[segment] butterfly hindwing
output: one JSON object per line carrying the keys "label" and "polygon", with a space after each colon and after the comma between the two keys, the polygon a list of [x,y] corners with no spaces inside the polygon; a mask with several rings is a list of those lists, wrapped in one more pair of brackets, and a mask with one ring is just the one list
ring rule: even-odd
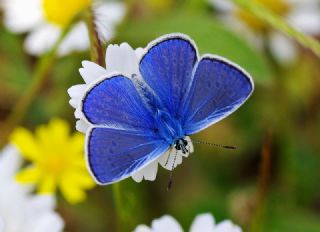
{"label": "butterfly hindwing", "polygon": [[124,130],[104,128],[93,128],[90,132],[87,138],[87,162],[93,176],[99,184],[108,184],[119,181],[131,175],[144,167],[157,158],[168,149],[169,145],[159,138],[153,137],[149,134],[145,133],[140,133]]}
{"label": "butterfly hindwing", "polygon": [[192,84],[186,99],[181,109],[184,116],[183,121],[184,130],[186,134],[193,134],[206,128],[216,122],[228,116],[242,105],[246,101],[253,91],[253,83],[250,76],[239,67],[224,59],[216,56],[206,55],[201,59],[196,67]]}
{"label": "butterfly hindwing", "polygon": [[158,97],[159,97],[169,113],[174,117],[178,118],[181,116],[178,115],[182,100],[188,88],[191,81],[193,68],[197,60],[197,52],[195,47],[188,37],[178,34],[173,34],[159,39],[153,42],[149,47],[146,54],[142,58],[140,62],[140,71],[145,81],[153,90]]}

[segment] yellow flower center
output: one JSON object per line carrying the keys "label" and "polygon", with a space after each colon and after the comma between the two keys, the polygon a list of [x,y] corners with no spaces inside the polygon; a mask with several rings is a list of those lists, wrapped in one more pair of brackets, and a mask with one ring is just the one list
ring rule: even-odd
{"label": "yellow flower center", "polygon": [[43,0],[42,4],[44,12],[45,17],[48,21],[61,27],[64,27],[71,23],[74,18],[82,11],[90,6],[92,0]]}
{"label": "yellow flower center", "polygon": [[49,155],[39,162],[42,162],[39,164],[46,173],[48,173],[57,178],[62,174],[64,173],[66,169],[70,166],[68,161],[67,158],[61,155],[57,155],[54,154],[50,155]]}
{"label": "yellow flower center", "polygon": [[[284,16],[290,11],[290,7],[289,3],[284,0],[250,0],[256,2],[262,5],[270,10],[274,13],[280,16]],[[256,31],[265,31],[268,27],[265,22],[264,22],[260,20],[250,13],[246,11],[239,9],[235,11],[235,13],[237,17],[241,19],[244,22],[251,28]]]}

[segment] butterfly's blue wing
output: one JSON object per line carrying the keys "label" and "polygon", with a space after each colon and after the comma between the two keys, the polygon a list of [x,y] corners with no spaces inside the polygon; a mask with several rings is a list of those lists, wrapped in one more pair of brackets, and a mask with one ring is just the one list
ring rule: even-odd
{"label": "butterfly's blue wing", "polygon": [[124,130],[104,128],[93,128],[90,132],[87,138],[87,158],[88,164],[93,175],[97,182],[101,184],[108,184],[119,181],[130,176],[133,173],[141,169],[157,158],[169,148],[168,144],[159,138],[150,136],[148,133],[140,133]]}
{"label": "butterfly's blue wing", "polygon": [[207,55],[200,60],[195,71],[193,81],[185,101],[181,109],[184,116],[183,121],[183,127],[186,134],[193,134],[206,128],[216,122],[228,116],[242,105],[246,101],[253,91],[253,83],[250,76],[243,70],[234,64],[224,59],[218,57]]}
{"label": "butterfly's blue wing", "polygon": [[153,90],[158,97],[159,97],[169,113],[178,120],[182,115],[178,115],[182,100],[191,82],[193,68],[197,60],[197,52],[195,47],[188,37],[178,34],[174,34],[172,35],[166,36],[155,41],[149,46],[148,50],[141,60],[140,63],[140,71],[145,81]]}
{"label": "butterfly's blue wing", "polygon": [[106,184],[118,181],[129,176],[134,172],[139,170],[162,154],[170,146],[157,133],[154,129],[158,126],[151,114],[145,106],[132,81],[124,76],[118,75],[103,80],[96,84],[87,91],[82,101],[82,112],[87,121],[91,124],[91,129],[86,138],[86,155],[90,170],[94,178],[101,184]]}
{"label": "butterfly's blue wing", "polygon": [[153,116],[147,109],[131,80],[126,77],[120,75],[116,75],[105,79],[94,86],[87,92],[82,101],[82,111],[87,120],[92,124],[97,125],[101,125],[118,128],[117,127],[130,129],[145,130],[155,127],[155,122]]}

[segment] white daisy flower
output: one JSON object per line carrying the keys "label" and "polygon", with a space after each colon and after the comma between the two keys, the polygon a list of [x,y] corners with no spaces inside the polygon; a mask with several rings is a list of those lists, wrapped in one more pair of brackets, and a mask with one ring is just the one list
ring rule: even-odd
{"label": "white daisy flower", "polygon": [[[269,38],[269,47],[274,57],[283,64],[290,64],[296,59],[298,50],[295,42],[281,33],[274,30],[269,30],[269,27],[265,23],[248,13],[241,10],[231,2],[233,0],[209,0],[212,5],[221,13],[221,18],[229,25],[237,31],[241,33],[240,35],[246,37],[250,43],[255,45],[260,49],[263,45],[263,41],[266,31]],[[320,0],[255,0],[275,13],[283,17],[290,25],[304,33],[313,36],[320,35]]]}
{"label": "white daisy flower", "polygon": [[[80,12],[94,4],[95,23],[101,39],[108,40],[113,37],[115,25],[121,21],[125,13],[125,6],[121,3],[117,2],[90,0],[3,0],[4,16],[4,24],[12,33],[28,33],[24,46],[27,52],[33,55],[40,55],[48,51],[53,47],[60,37],[65,27],[69,25]],[[58,49],[58,53],[60,56],[68,54],[75,51],[83,51],[88,49],[90,44],[87,27],[82,20],[74,25],[61,43]]]}
{"label": "white daisy flower", "polygon": [[[106,52],[106,68],[100,66],[95,63],[88,61],[83,61],[82,64],[83,67],[79,69],[81,75],[84,80],[85,84],[76,85],[70,88],[68,92],[71,98],[70,105],[75,108],[75,116],[78,120],[76,126],[77,130],[85,134],[89,126],[83,118],[80,107],[81,100],[89,86],[93,83],[111,73],[121,73],[130,78],[134,73],[138,78],[142,78],[139,71],[139,62],[141,57],[144,53],[145,49],[141,48],[133,49],[128,43],[123,43],[119,45],[108,45]],[[158,168],[158,163],[167,170],[171,170],[181,164],[184,157],[188,157],[189,154],[193,152],[193,146],[189,137],[185,137],[189,145],[188,153],[184,154],[178,150],[176,154],[176,149],[170,149],[150,164],[141,170],[133,174],[132,177],[136,182],[141,182],[143,179],[151,181],[155,180]]]}
{"label": "white daisy flower", "polygon": [[58,232],[63,231],[64,223],[60,216],[54,211],[55,203],[55,199],[51,196],[47,195],[45,196],[31,195],[32,188],[29,186],[22,185],[15,182],[15,176],[22,162],[21,157],[18,152],[18,151],[14,146],[8,145],[0,154],[0,232],[47,232]]}
{"label": "white daisy flower", "polygon": [[[216,224],[214,217],[210,214],[201,214],[196,217],[193,222],[190,228],[189,232],[242,232],[241,228],[235,225],[230,221],[226,220]],[[139,225],[133,232],[169,232],[167,231],[174,232],[183,232],[182,228],[176,220],[172,216],[166,215],[158,219],[153,220],[151,227],[144,225]]]}

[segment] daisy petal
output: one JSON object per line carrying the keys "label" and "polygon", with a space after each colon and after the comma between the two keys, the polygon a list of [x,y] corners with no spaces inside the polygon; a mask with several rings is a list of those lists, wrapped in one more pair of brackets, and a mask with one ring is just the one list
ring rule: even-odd
{"label": "daisy petal", "polygon": [[162,217],[153,221],[152,224],[152,229],[156,232],[169,232],[167,231],[174,232],[183,232],[182,228],[181,227],[177,221],[172,217],[168,215],[166,215]]}
{"label": "daisy petal", "polygon": [[49,24],[45,24],[33,30],[27,37],[25,41],[24,46],[28,53],[29,53],[33,55],[40,55],[44,53],[49,51],[52,48],[59,38],[61,34],[61,29],[55,26]]}
{"label": "daisy petal", "polygon": [[87,87],[87,85],[83,84],[78,84],[80,85],[76,85],[69,88],[68,91],[67,91],[70,97],[71,98],[69,102],[71,106],[75,108],[78,107],[78,106],[83,95]]}
{"label": "daisy petal", "polygon": [[148,227],[144,225],[140,225],[133,231],[136,232],[152,232],[152,230]]}
{"label": "daisy petal", "polygon": [[16,33],[23,33],[33,29],[43,20],[42,0],[3,0],[4,14],[4,23],[9,30]]}
{"label": "daisy petal", "polygon": [[128,44],[127,43],[123,43],[119,45],[110,45],[107,47],[106,56],[106,65],[109,72],[118,72],[124,74],[124,76],[131,77],[132,74],[138,74],[139,72],[139,68],[138,66],[139,62],[136,54],[132,47]]}
{"label": "daisy petal", "polygon": [[87,129],[88,131],[89,125],[90,124],[88,124],[84,121],[80,119],[81,120],[77,120],[76,124],[76,128],[79,132],[86,133]]}
{"label": "daisy petal", "polygon": [[193,222],[190,229],[190,232],[215,232],[214,228],[215,226],[215,222],[213,216],[210,214],[200,214],[202,215],[198,215]]}
{"label": "daisy petal", "polygon": [[22,162],[21,156],[20,156],[16,147],[12,145],[7,145],[0,154],[0,183],[1,183],[3,179],[9,179],[13,178],[20,166]]}
{"label": "daisy petal", "polygon": [[302,7],[296,7],[294,11],[292,12],[288,18],[289,22],[295,27],[305,33],[311,35],[318,35],[320,32],[320,6],[317,7],[316,4],[311,4],[307,7],[303,7],[301,3]]}
{"label": "daisy petal", "polygon": [[143,179],[151,181],[154,181],[156,178],[158,167],[158,162],[157,160],[151,163],[150,164],[139,171],[133,174],[132,177],[136,182],[141,182]]}
{"label": "daisy petal", "polygon": [[285,65],[290,64],[297,59],[298,53],[297,55],[297,50],[296,46],[293,41],[283,35],[279,33],[272,33],[270,39],[270,49],[274,57],[281,63]]}
{"label": "daisy petal", "polygon": [[224,220],[226,221],[223,221],[217,225],[214,231],[215,232],[242,232],[241,228],[235,225],[230,221],[228,220]]}
{"label": "daisy petal", "polygon": [[37,219],[37,223],[33,230],[35,232],[45,232],[43,231],[50,232],[58,232],[63,230],[64,224],[63,220],[58,216],[56,214],[48,212],[49,213],[47,213],[40,215],[39,216]]}
{"label": "daisy petal", "polygon": [[88,31],[86,26],[85,23],[81,22],[81,23],[76,24],[67,35],[64,39],[59,47],[58,52],[59,55],[62,56],[66,55],[72,52],[79,51],[84,51],[88,49],[90,44],[88,35]]}
{"label": "daisy petal", "polygon": [[89,61],[83,61],[82,64],[83,68],[80,68],[79,71],[82,77],[87,84],[96,81],[98,78],[107,74],[107,70],[93,62]]}

